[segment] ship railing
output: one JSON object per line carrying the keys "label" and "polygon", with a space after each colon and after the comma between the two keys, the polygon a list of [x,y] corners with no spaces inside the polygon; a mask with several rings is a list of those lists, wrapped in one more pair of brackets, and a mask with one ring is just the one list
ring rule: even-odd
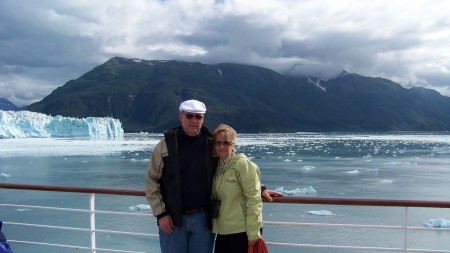
{"label": "ship railing", "polygon": [[[296,204],[350,206],[383,207],[395,207],[403,209],[403,220],[402,225],[354,224],[319,223],[289,222],[264,220],[264,226],[333,228],[347,228],[397,230],[403,233],[401,247],[377,247],[350,245],[295,243],[275,242],[265,239],[269,247],[284,247],[355,251],[356,252],[417,252],[450,253],[450,249],[429,249],[409,247],[409,231],[436,231],[435,228],[413,226],[408,224],[410,208],[450,208],[450,202],[446,201],[414,200],[370,199],[335,198],[291,196],[275,197],[272,204]],[[5,189],[36,191],[45,191],[89,194],[89,209],[62,208],[43,205],[39,206],[7,203],[0,203],[0,207],[7,208],[21,208],[71,212],[89,213],[89,228],[58,226],[2,220],[4,227],[12,226],[23,227],[25,232],[27,228],[35,227],[56,230],[64,230],[81,231],[89,233],[89,246],[71,245],[56,243],[47,243],[23,240],[19,238],[7,238],[12,247],[16,244],[28,244],[40,246],[81,250],[93,253],[100,252],[111,252],[138,253],[138,251],[131,251],[96,247],[96,235],[101,233],[154,238],[159,238],[158,234],[114,230],[96,229],[96,214],[103,214],[125,216],[139,216],[146,219],[150,217],[154,218],[152,214],[148,213],[124,212],[97,210],[95,200],[96,194],[107,195],[115,195],[145,197],[145,192],[142,190],[120,189],[58,186],[0,183],[0,188]],[[440,232],[449,233],[445,238],[450,238],[450,228],[439,228]],[[0,216],[0,220],[6,218]]]}

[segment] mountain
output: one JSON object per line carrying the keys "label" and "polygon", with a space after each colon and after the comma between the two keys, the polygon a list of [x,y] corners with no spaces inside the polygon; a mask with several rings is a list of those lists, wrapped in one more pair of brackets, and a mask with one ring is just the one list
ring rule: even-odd
{"label": "mountain", "polygon": [[4,98],[0,98],[0,110],[7,111],[18,111],[22,109],[18,107],[8,100],[9,99]]}
{"label": "mountain", "polygon": [[321,80],[316,78],[287,76],[265,68],[248,65],[226,63],[211,65],[194,62],[143,60],[115,57],[96,67],[76,80],[72,80],[59,87],[42,100],[29,106],[27,110],[48,114],[72,117],[103,117],[108,116],[120,119],[126,132],[158,132],[179,125],[177,114],[180,101],[191,99],[197,99],[205,102],[207,109],[205,125],[213,128],[220,123],[226,123],[236,128],[237,132],[285,132],[308,131],[403,131],[424,130],[435,131],[450,130],[450,99],[432,90],[422,89],[407,89],[387,79],[367,77],[346,72],[330,80]]}

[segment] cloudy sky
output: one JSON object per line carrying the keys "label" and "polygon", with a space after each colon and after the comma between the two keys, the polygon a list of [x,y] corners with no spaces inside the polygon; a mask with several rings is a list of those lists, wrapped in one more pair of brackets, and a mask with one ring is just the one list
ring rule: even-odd
{"label": "cloudy sky", "polygon": [[76,79],[96,66],[115,56],[153,60],[173,59],[211,64],[225,62],[245,63],[269,68],[282,73],[287,72],[325,77],[332,77],[343,70],[368,76],[387,78],[401,84],[405,87],[420,86],[437,90],[443,95],[450,96],[450,1],[390,0],[365,1],[353,0],[230,0],[172,0],[165,1],[141,0],[0,0],[0,98],[7,98],[20,107],[40,100],[71,79]]}

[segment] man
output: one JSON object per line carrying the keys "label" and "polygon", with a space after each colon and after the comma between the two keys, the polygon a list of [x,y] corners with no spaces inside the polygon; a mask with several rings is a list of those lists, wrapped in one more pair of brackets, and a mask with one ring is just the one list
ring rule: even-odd
{"label": "man", "polygon": [[[214,143],[211,132],[203,125],[206,108],[205,104],[196,100],[188,100],[180,103],[179,114],[180,126],[164,132],[164,139],[157,144],[153,151],[149,165],[146,180],[146,197],[153,210],[153,215],[157,217],[159,227],[160,245],[162,253],[209,253],[213,252],[214,236],[211,230],[211,218],[209,214],[211,188],[217,165],[218,158],[213,152]],[[282,194],[263,188],[262,196],[272,202],[271,196],[280,196]]]}

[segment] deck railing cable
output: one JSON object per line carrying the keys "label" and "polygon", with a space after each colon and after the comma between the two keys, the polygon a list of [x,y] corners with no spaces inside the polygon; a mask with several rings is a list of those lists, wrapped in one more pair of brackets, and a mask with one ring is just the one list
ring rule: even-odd
{"label": "deck railing cable", "polygon": [[[287,222],[271,221],[265,220],[264,225],[297,227],[295,226],[309,227],[369,228],[378,229],[391,229],[403,231],[403,246],[398,248],[388,247],[347,246],[339,245],[299,244],[292,243],[266,242],[270,246],[296,247],[311,248],[340,249],[365,251],[414,252],[450,253],[450,250],[439,250],[408,248],[408,231],[417,230],[433,230],[432,228],[408,226],[408,211],[410,207],[427,208],[450,208],[450,202],[446,201],[412,200],[368,199],[330,198],[287,196],[274,198],[273,204],[301,204],[324,205],[372,206],[387,207],[400,207],[404,208],[404,218],[403,225],[399,226],[375,225],[348,224],[309,223]],[[18,184],[0,183],[0,188],[18,190],[46,191],[89,194],[89,210],[85,209],[66,208],[43,206],[21,205],[14,204],[0,203],[0,206],[14,208],[27,208],[34,209],[89,213],[89,228],[81,228],[24,223],[9,221],[2,221],[5,226],[13,226],[36,227],[51,229],[82,231],[90,233],[90,247],[52,243],[45,243],[20,240],[20,238],[7,238],[12,245],[19,244],[46,245],[45,246],[87,250],[92,253],[99,252],[112,252],[139,253],[135,251],[129,251],[101,248],[96,247],[96,233],[121,234],[132,236],[140,236],[152,238],[158,238],[157,234],[111,230],[97,229],[96,224],[95,214],[104,214],[124,216],[131,216],[154,217],[150,214],[146,213],[120,212],[96,210],[95,205],[95,194],[135,196],[144,197],[146,193],[142,190],[96,188],[82,187],[72,187],[41,185]],[[443,228],[438,230],[450,233],[450,229]]]}

